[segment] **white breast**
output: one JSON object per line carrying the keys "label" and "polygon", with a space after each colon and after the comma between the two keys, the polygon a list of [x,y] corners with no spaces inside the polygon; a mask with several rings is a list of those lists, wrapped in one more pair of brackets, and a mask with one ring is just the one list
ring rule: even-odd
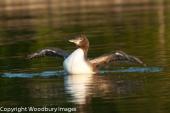
{"label": "white breast", "polygon": [[94,73],[91,67],[87,62],[84,57],[84,52],[83,50],[79,48],[80,49],[75,50],[66,60],[65,58],[63,65],[64,65],[64,69],[70,74],[90,74]]}

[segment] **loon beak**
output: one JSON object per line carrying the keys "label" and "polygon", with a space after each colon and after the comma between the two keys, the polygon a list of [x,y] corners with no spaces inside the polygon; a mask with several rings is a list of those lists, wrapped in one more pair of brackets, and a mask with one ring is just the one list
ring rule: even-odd
{"label": "loon beak", "polygon": [[78,45],[79,44],[81,40],[73,39],[71,39],[68,41],[74,43]]}
{"label": "loon beak", "polygon": [[75,40],[74,39],[70,39],[69,42],[75,43]]}

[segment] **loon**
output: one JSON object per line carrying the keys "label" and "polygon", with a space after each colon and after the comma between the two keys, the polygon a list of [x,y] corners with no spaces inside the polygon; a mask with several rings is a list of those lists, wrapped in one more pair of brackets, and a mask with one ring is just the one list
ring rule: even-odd
{"label": "loon", "polygon": [[118,51],[103,55],[93,59],[88,59],[87,56],[88,51],[89,47],[89,41],[86,36],[85,34],[81,34],[77,36],[76,36],[72,39],[69,40],[69,42],[74,43],[77,47],[78,48],[71,53],[70,54],[63,50],[58,48],[46,48],[36,52],[29,55],[28,58],[31,59],[39,57],[46,56],[60,57],[64,58],[63,67],[64,65],[64,70],[69,74],[94,74],[98,73],[98,68],[104,65],[108,65],[109,63],[122,62],[126,62],[140,64],[144,64],[140,59],[134,56],[129,55],[122,51]]}

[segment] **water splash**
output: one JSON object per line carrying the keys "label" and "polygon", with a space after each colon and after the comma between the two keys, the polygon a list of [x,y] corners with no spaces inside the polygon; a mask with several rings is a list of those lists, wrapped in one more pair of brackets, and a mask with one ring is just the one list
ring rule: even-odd
{"label": "water splash", "polygon": [[67,74],[62,70],[60,71],[46,71],[34,73],[4,73],[0,75],[1,77],[8,78],[26,78],[41,77],[48,77],[46,78],[56,76],[62,76]]}
{"label": "water splash", "polygon": [[[41,72],[29,73],[4,73],[0,74],[0,77],[9,78],[26,78],[41,77],[48,77],[46,78],[50,77],[59,76],[64,76],[68,74],[63,70],[58,70],[60,71],[45,71]],[[124,67],[120,68],[111,70],[102,70],[98,73],[100,74],[113,73],[154,73],[161,72],[163,69],[160,67],[132,67],[126,68],[128,67]]]}
{"label": "water splash", "polygon": [[99,72],[102,73],[112,73],[116,72],[121,73],[152,73],[161,72],[163,69],[160,67],[132,67],[126,68],[128,67],[122,67],[122,68],[111,70],[104,70]]}

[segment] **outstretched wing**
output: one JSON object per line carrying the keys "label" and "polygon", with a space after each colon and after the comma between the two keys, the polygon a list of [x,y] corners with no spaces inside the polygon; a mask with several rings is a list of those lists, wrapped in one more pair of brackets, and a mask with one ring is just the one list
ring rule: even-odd
{"label": "outstretched wing", "polygon": [[68,57],[69,53],[68,53],[61,49],[57,48],[50,48],[48,49],[47,47],[46,49],[42,49],[42,50],[36,52],[29,55],[28,54],[28,59],[31,59],[39,57],[48,56],[56,57],[57,56],[64,58],[64,59]]}
{"label": "outstretched wing", "polygon": [[117,51],[117,52],[101,56],[91,60],[90,61],[93,65],[98,66],[96,67],[100,66],[110,63],[122,62],[129,63],[140,64],[144,65],[144,63],[138,58],[134,56],[129,55],[125,53],[122,51]]}

